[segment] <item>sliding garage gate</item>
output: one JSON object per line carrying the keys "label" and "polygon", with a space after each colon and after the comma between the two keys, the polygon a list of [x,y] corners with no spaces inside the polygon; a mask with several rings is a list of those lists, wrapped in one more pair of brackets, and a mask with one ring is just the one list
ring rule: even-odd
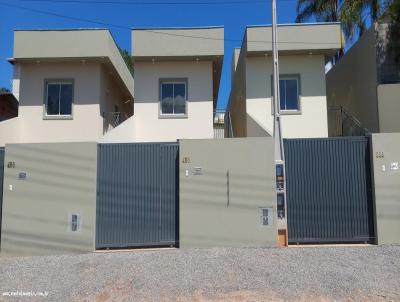
{"label": "sliding garage gate", "polygon": [[368,138],[362,137],[343,137],[339,138],[315,139],[289,139],[284,142],[285,151],[287,186],[287,197],[288,229],[289,243],[358,242],[373,242],[374,238],[371,178],[369,145]]}
{"label": "sliding garage gate", "polygon": [[96,249],[158,246],[169,246],[177,244],[178,230],[178,144],[144,143],[136,144],[100,144],[98,148],[98,176],[96,230]]}

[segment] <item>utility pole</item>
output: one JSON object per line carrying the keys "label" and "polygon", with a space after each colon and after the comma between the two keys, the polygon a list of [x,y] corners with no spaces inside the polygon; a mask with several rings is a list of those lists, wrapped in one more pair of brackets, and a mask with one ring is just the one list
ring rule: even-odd
{"label": "utility pole", "polygon": [[281,129],[280,102],[279,69],[279,62],[277,42],[277,23],[276,0],[272,0],[272,40],[273,62],[273,88],[274,116],[273,133],[275,144],[276,183],[277,210],[278,222],[278,237],[279,243],[287,245],[288,241],[286,203],[286,192],[285,169],[285,161],[283,141]]}

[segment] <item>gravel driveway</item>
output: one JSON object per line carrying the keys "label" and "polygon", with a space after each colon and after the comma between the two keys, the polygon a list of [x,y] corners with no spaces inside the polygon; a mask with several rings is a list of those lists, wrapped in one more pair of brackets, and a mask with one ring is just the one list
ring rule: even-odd
{"label": "gravel driveway", "polygon": [[[400,246],[376,246],[344,247],[331,247],[269,248],[225,249],[204,249],[137,251],[98,253],[81,255],[16,258],[0,258],[0,300],[5,301],[284,301],[367,301],[400,301]],[[4,292],[13,292],[18,291],[49,294],[45,297],[15,297],[3,296]]]}

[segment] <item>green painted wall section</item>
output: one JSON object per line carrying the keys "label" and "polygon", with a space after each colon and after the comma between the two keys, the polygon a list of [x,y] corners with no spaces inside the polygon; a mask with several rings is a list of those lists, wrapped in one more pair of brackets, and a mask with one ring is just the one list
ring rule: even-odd
{"label": "green painted wall section", "polygon": [[400,132],[400,120],[398,114],[400,111],[400,83],[396,84],[384,84],[378,85],[378,95],[379,115],[380,131],[383,133]]}
{"label": "green painted wall section", "polygon": [[[274,144],[272,138],[236,138],[232,139],[208,140],[180,140],[180,218],[179,233],[180,247],[235,247],[276,246],[277,240],[276,207],[274,165]],[[259,208],[272,208],[271,222],[270,226],[261,226]]]}
{"label": "green painted wall section", "polygon": [[[377,244],[400,244],[400,156],[400,133],[382,133],[380,134],[372,134],[372,148],[374,185],[377,239]],[[399,169],[395,168],[396,162]]]}
{"label": "green painted wall section", "polygon": [[[55,143],[53,144],[14,144],[6,145],[2,227],[1,246],[1,256],[41,255],[90,252],[94,250],[96,203],[97,155],[97,143]],[[81,214],[81,230],[77,232],[71,232],[68,227],[70,214]],[[26,172],[26,179],[19,179],[20,172]],[[15,164],[15,168],[7,168],[8,163]]]}

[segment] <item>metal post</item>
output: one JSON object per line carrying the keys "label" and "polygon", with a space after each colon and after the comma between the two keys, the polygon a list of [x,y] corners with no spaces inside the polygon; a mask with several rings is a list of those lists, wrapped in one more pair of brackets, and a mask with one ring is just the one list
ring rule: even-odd
{"label": "metal post", "polygon": [[279,102],[280,98],[279,77],[279,66],[277,44],[277,33],[276,10],[276,0],[272,0],[272,38],[273,60],[273,80],[274,88],[273,92],[274,110],[274,126],[275,148],[275,159],[278,161],[284,161],[283,144],[281,135],[280,114]]}
{"label": "metal post", "polygon": [[277,23],[276,0],[272,0],[272,40],[273,62],[273,83],[274,87],[273,91],[274,113],[273,133],[275,141],[275,157],[276,167],[281,166],[282,176],[276,175],[277,179],[277,205],[279,205],[279,199],[283,196],[285,213],[284,218],[280,217],[278,220],[278,231],[285,231],[286,243],[288,242],[287,237],[287,220],[286,187],[285,166],[285,162],[283,140],[281,130],[280,105],[279,69],[279,63],[277,41]]}

